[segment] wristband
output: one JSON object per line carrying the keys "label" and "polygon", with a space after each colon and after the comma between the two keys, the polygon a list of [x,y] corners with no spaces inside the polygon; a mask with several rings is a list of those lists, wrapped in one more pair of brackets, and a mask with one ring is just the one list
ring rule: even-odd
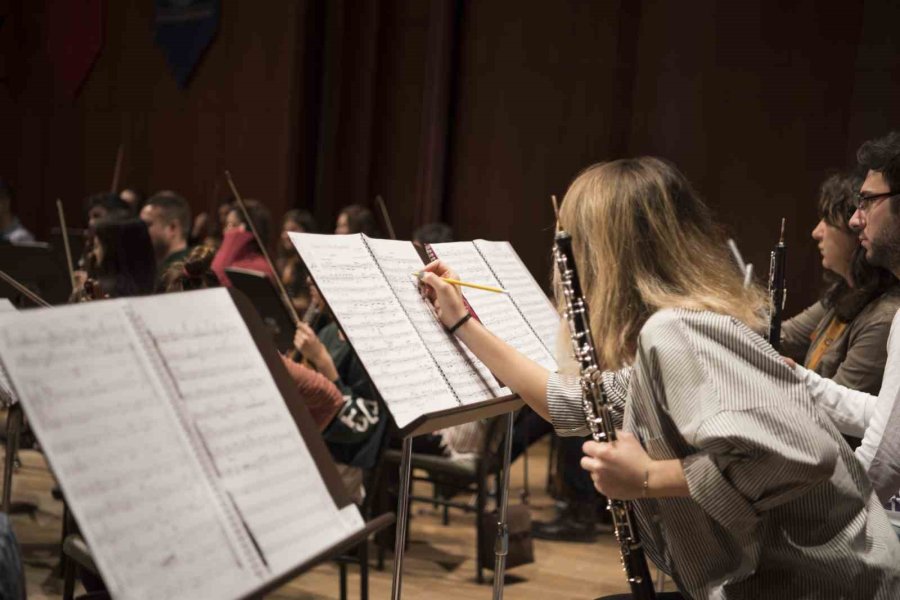
{"label": "wristband", "polygon": [[466,315],[461,318],[458,322],[451,327],[447,329],[448,333],[452,335],[463,325],[471,318],[471,313],[467,313]]}

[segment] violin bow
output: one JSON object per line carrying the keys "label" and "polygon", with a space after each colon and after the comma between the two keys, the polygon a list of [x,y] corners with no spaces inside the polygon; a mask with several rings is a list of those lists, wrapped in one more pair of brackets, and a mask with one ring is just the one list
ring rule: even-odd
{"label": "violin bow", "polygon": [[0,269],[0,278],[18,291],[38,306],[50,308],[52,306],[42,298]]}
{"label": "violin bow", "polygon": [[380,194],[376,196],[376,201],[381,211],[390,239],[395,240],[397,239],[385,202],[382,196]]}
{"label": "violin bow", "polygon": [[57,206],[66,257],[67,261],[67,265],[73,292],[75,291],[77,287],[69,238],[63,207],[61,200],[58,198],[56,202]]}
{"label": "violin bow", "polygon": [[241,196],[236,187],[231,176],[230,172],[226,169],[225,174],[228,184],[243,215],[246,223],[253,235],[270,269],[278,291],[282,301],[286,307],[295,327],[298,326],[301,320],[279,275],[258,233]]}
{"label": "violin bow", "polygon": [[124,145],[120,144],[118,148],[111,186],[110,193],[116,194],[118,190],[124,154]]}

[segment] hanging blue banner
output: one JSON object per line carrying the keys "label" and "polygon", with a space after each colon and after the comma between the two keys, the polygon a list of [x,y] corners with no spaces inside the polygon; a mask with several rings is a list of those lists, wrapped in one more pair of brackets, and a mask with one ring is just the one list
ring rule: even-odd
{"label": "hanging blue banner", "polygon": [[204,52],[215,36],[218,28],[220,9],[219,0],[155,0],[156,10],[155,27],[155,40],[162,50],[179,87],[185,88]]}

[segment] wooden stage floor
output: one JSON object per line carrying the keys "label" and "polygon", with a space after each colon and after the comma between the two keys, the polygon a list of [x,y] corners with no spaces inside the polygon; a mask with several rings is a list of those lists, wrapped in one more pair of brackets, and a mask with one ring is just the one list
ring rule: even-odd
{"label": "wooden stage floor", "polygon": [[[490,599],[491,595],[490,578],[484,586],[476,584],[474,567],[475,545],[474,515],[451,509],[450,525],[442,525],[439,511],[426,504],[413,503],[410,544],[405,561],[403,593],[405,598]],[[593,544],[535,541],[535,563],[508,570],[505,597],[512,600],[546,600],[550,598],[589,598],[627,591],[614,538],[610,533]],[[61,598],[62,584],[50,573],[57,561],[62,505],[51,497],[52,478],[40,453],[24,450],[20,455],[23,464],[14,477],[13,500],[34,502],[39,508],[34,519],[24,515],[14,515],[13,520],[15,532],[23,549],[29,599],[36,600]],[[339,597],[337,567],[326,563],[290,582],[268,597],[280,600],[319,600]],[[544,441],[532,447],[529,457],[532,519],[551,518],[553,502],[544,491],[548,445]],[[370,570],[370,594],[375,599],[390,598],[391,562],[389,552],[384,571]],[[523,467],[521,459],[512,468],[511,501],[518,502],[523,486]],[[359,598],[357,570],[350,566],[349,598]],[[418,484],[420,494],[431,494],[427,484]],[[375,550],[373,545],[372,560],[374,566]],[[493,572],[485,571],[489,579]]]}

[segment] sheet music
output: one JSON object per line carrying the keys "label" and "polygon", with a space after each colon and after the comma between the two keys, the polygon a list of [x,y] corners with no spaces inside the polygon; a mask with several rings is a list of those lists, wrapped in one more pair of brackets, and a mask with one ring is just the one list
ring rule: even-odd
{"label": "sheet music", "polygon": [[[469,288],[463,288],[463,294],[481,321],[489,330],[526,356],[548,369],[555,371],[557,367],[553,357],[519,312],[508,295]],[[492,286],[501,286],[475,246],[470,242],[450,242],[430,245],[436,256],[448,264],[458,273],[462,280]]]}
{"label": "sheet music", "polygon": [[509,292],[511,298],[524,316],[551,355],[555,355],[557,334],[560,330],[560,315],[513,248],[509,242],[503,241],[498,242],[475,239],[474,243],[503,288]]}
{"label": "sheet music", "polygon": [[215,470],[274,577],[321,552],[364,527],[356,506],[350,506],[350,515],[342,518],[294,421],[248,329],[227,291],[223,288],[132,300],[133,309],[163,358],[176,387],[177,398],[189,414],[201,443],[208,450]]}
{"label": "sheet music", "polygon": [[418,292],[418,282],[412,274],[421,270],[424,265],[413,245],[409,242],[366,238],[366,242],[391,287],[405,309],[410,319],[458,397],[465,404],[488,400],[503,394],[492,373],[462,344],[455,337],[448,335],[431,308]]}
{"label": "sheet music", "polygon": [[[11,406],[19,401],[14,391],[10,380],[5,368],[2,363],[2,357],[0,357],[0,406]],[[3,328],[7,323],[12,322],[18,317],[18,312],[12,304],[7,299],[0,299],[0,328]]]}
{"label": "sheet music", "polygon": [[109,301],[66,307],[21,312],[19,318],[0,329],[0,352],[29,418],[114,598],[192,598],[233,597],[253,590],[259,578],[240,551],[240,538],[227,527],[227,519],[166,397],[166,393],[124,309],[126,301]]}
{"label": "sheet music", "polygon": [[291,233],[290,237],[319,288],[388,407],[398,426],[402,428],[421,415],[459,406],[459,402],[438,368],[369,251],[361,235],[324,235]]}

